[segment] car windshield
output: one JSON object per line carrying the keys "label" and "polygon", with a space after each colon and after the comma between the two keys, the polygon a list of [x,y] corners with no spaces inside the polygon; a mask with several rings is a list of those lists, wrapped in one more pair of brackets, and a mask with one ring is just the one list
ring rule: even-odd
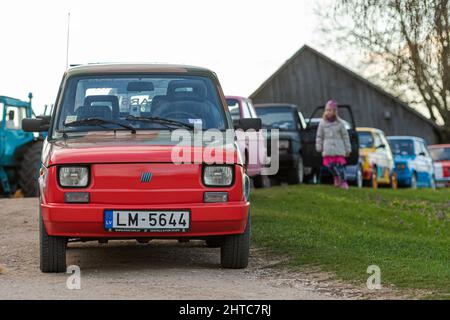
{"label": "car windshield", "polygon": [[359,146],[361,148],[372,148],[374,144],[374,140],[372,134],[369,132],[358,132]]}
{"label": "car windshield", "polygon": [[448,148],[430,148],[429,150],[431,154],[432,159],[435,161],[450,161],[450,147],[446,147]]}
{"label": "car windshield", "polygon": [[295,130],[296,126],[293,115],[292,108],[288,107],[260,107],[256,109],[258,117],[261,118],[263,126],[267,128],[283,130]]}
{"label": "car windshield", "polygon": [[391,147],[393,155],[414,155],[414,142],[410,140],[400,139],[389,139],[389,143]]}
{"label": "car windshield", "polygon": [[125,76],[116,75],[112,76],[97,76],[75,77],[69,78],[64,95],[63,102],[58,109],[54,129],[56,135],[77,132],[115,130],[124,130],[128,127],[138,130],[168,129],[187,128],[197,125],[205,130],[214,128],[221,130],[226,129],[226,116],[213,82],[207,77],[196,76],[162,75],[147,75]]}

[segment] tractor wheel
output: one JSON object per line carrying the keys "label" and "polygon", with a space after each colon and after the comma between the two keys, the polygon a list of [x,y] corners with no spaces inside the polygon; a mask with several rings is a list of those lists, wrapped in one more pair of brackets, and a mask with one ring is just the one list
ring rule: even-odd
{"label": "tractor wheel", "polygon": [[18,174],[18,179],[19,185],[22,190],[25,197],[37,197],[39,192],[38,187],[39,170],[41,165],[42,141],[37,141],[30,144],[24,154],[24,157],[21,162]]}

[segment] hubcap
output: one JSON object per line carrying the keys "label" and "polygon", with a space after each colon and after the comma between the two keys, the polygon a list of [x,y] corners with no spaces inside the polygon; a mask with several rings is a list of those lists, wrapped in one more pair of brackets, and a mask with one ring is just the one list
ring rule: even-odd
{"label": "hubcap", "polygon": [[417,182],[416,177],[414,174],[411,179],[411,188],[413,189],[417,189]]}
{"label": "hubcap", "polygon": [[363,181],[361,169],[358,169],[357,174],[357,186],[358,188],[362,188],[363,184]]}

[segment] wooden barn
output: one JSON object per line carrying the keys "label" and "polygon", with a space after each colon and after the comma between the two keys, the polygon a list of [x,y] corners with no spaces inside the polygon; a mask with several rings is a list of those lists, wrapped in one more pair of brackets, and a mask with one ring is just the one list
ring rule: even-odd
{"label": "wooden barn", "polygon": [[429,144],[440,143],[440,130],[439,126],[389,93],[317,51],[305,45],[287,61],[250,96],[254,103],[268,103],[272,102],[291,103],[298,105],[305,118],[310,116],[314,109],[318,106],[323,105],[330,99],[337,100],[339,104],[351,104],[357,126],[372,127],[378,128],[384,131],[386,135],[411,135],[425,138]]}

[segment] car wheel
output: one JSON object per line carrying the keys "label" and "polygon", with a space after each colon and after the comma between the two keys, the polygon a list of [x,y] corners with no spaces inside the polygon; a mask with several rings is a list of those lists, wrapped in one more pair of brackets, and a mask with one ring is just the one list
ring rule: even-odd
{"label": "car wheel", "polygon": [[430,188],[434,190],[436,189],[436,183],[435,178],[433,175],[430,180]]}
{"label": "car wheel", "polygon": [[317,172],[313,172],[313,173],[310,179],[310,183],[315,185],[318,184],[319,184],[319,177]]}
{"label": "car wheel", "polygon": [[253,183],[255,188],[267,188],[271,186],[271,182],[269,177],[265,175],[259,175],[253,178],[252,177]]}
{"label": "car wheel", "polygon": [[47,273],[53,273],[66,272],[66,258],[67,238],[61,237],[49,236],[46,230],[41,213],[39,218],[40,244],[40,268],[42,272]]}
{"label": "car wheel", "polygon": [[224,268],[238,269],[247,267],[249,258],[250,248],[251,219],[250,211],[249,213],[247,225],[243,234],[232,235],[224,237],[224,240],[221,247],[221,266]]}
{"label": "car wheel", "polygon": [[390,185],[392,189],[397,190],[398,188],[398,184],[397,175],[394,173],[392,173],[390,179]]}
{"label": "car wheel", "polygon": [[414,172],[411,177],[411,181],[410,186],[411,189],[417,189],[417,177],[415,172]]}
{"label": "car wheel", "polygon": [[358,188],[362,188],[363,186],[364,181],[363,180],[363,175],[361,167],[359,167],[356,174],[356,185]]}
{"label": "car wheel", "polygon": [[290,183],[293,184],[302,184],[304,179],[304,170],[303,161],[301,155],[300,155],[297,161],[296,167],[291,170],[288,178]]}
{"label": "car wheel", "polygon": [[378,189],[378,183],[377,168],[374,168],[372,174],[370,182],[371,182],[371,187],[374,189]]}

